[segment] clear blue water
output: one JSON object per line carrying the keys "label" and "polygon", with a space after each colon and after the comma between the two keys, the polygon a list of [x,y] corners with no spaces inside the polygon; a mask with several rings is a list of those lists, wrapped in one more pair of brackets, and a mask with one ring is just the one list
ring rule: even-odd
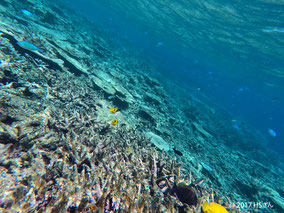
{"label": "clear blue water", "polygon": [[[239,120],[258,129],[268,139],[268,147],[278,152],[284,156],[284,33],[284,2],[272,0],[250,1],[235,0],[231,1],[217,0],[203,1],[199,0],[189,1],[181,0],[177,1],[163,0],[134,0],[130,1],[124,0],[119,1],[109,0],[74,0],[68,1],[68,5],[92,19],[97,24],[105,30],[113,33],[116,37],[109,39],[118,46],[129,45],[144,55],[145,59],[158,68],[160,74],[166,80],[172,80],[206,95],[216,104],[227,110]],[[268,129],[274,130],[278,135],[272,136]]]}

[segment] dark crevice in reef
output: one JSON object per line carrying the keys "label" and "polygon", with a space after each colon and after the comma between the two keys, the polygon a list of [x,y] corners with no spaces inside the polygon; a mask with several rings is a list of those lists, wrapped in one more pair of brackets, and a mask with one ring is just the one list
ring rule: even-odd
{"label": "dark crevice in reef", "polygon": [[148,113],[147,112],[143,110],[139,110],[137,114],[138,116],[144,120],[150,122],[154,127],[156,124],[155,119]]}
{"label": "dark crevice in reef", "polygon": [[126,96],[122,93],[118,91],[117,90],[115,94],[120,97],[122,98],[126,98]]}
{"label": "dark crevice in reef", "polygon": [[57,43],[49,39],[47,39],[50,44],[51,42],[51,44],[59,49],[60,49],[65,52],[68,56],[77,60],[77,62],[80,58],[75,56],[71,54],[67,51],[63,49],[58,45],[56,44]]}
{"label": "dark crevice in reef", "polygon": [[277,191],[281,197],[284,197],[284,191],[280,189],[277,190]]}
{"label": "dark crevice in reef", "polygon": [[0,122],[1,122],[7,125],[10,125],[14,122],[18,120],[8,115],[3,115],[1,112],[0,114]]}
{"label": "dark crevice in reef", "polygon": [[41,20],[42,23],[48,23],[52,25],[54,25],[58,22],[57,17],[52,14],[53,13],[47,12],[41,16],[43,17]]}
{"label": "dark crevice in reef", "polygon": [[[4,75],[0,76],[0,83],[4,84],[8,84],[9,83],[14,82],[13,85],[14,88],[16,88],[20,86],[20,84],[19,83],[15,83],[17,80],[17,76],[9,71],[9,70],[4,69],[2,72],[3,74]],[[0,63],[1,65],[1,61]]]}
{"label": "dark crevice in reef", "polygon": [[29,26],[29,22],[23,19],[16,16],[11,15],[11,17],[13,17],[16,21],[17,19],[17,22],[25,26]]}
{"label": "dark crevice in reef", "polygon": [[243,183],[237,180],[235,180],[236,185],[238,189],[242,192],[242,194],[246,195],[247,197],[248,198],[252,200],[254,199],[254,197],[257,193],[258,192],[256,187],[254,186],[252,186],[248,184]]}
{"label": "dark crevice in reef", "polygon": [[3,0],[0,0],[0,5],[1,5],[5,7],[6,7],[10,4],[9,3]]}
{"label": "dark crevice in reef", "polygon": [[58,53],[57,57],[62,60],[64,61],[64,65],[67,69],[68,67],[68,70],[76,76],[87,75],[84,73],[70,62],[65,58],[59,54]]}
{"label": "dark crevice in reef", "polygon": [[87,169],[89,168],[87,167],[92,168],[90,161],[87,159],[85,159],[82,163],[78,165],[78,173],[80,173],[84,170],[82,169]]}
{"label": "dark crevice in reef", "polygon": [[129,104],[125,101],[122,100],[117,97],[114,97],[112,101],[113,101],[113,104],[122,110],[124,110],[128,108],[129,106]]}
{"label": "dark crevice in reef", "polygon": [[61,49],[59,45],[55,44],[57,43],[55,42],[50,39],[45,39],[54,46]]}
{"label": "dark crevice in reef", "polygon": [[19,141],[18,140],[7,133],[3,133],[1,134],[0,135],[0,140],[2,144],[7,144],[12,143],[10,144],[15,144]]}
{"label": "dark crevice in reef", "polygon": [[96,91],[102,91],[102,90],[96,83],[92,82],[92,84],[91,88]]}
{"label": "dark crevice in reef", "polygon": [[29,97],[33,96],[33,95],[32,91],[31,93],[28,87],[25,87],[22,92],[23,95],[27,97]]}

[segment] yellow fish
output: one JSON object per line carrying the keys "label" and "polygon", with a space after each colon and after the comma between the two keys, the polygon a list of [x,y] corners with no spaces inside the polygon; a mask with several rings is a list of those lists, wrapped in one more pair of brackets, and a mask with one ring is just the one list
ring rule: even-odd
{"label": "yellow fish", "polygon": [[113,107],[112,106],[109,110],[110,113],[115,113],[117,110],[117,108]]}
{"label": "yellow fish", "polygon": [[205,202],[202,207],[203,212],[206,213],[228,213],[228,212],[224,207],[217,203],[213,202],[207,203],[209,202]]}
{"label": "yellow fish", "polygon": [[115,119],[111,121],[111,125],[115,126],[117,124],[118,120],[119,119]]}

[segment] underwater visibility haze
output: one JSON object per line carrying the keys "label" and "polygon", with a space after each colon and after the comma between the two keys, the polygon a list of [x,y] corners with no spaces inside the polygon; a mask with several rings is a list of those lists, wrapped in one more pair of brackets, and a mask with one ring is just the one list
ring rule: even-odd
{"label": "underwater visibility haze", "polygon": [[[103,0],[97,1],[85,0],[83,1],[69,1],[69,6],[77,9],[97,23],[128,41],[139,51],[143,51],[147,59],[160,68],[158,72],[163,76],[170,76],[170,80],[174,79],[179,84],[198,89],[198,88],[215,102],[227,109],[240,119],[259,129],[265,136],[269,142],[269,148],[277,150],[280,154],[284,154],[284,109],[284,75],[284,52],[283,48],[284,42],[284,3],[280,1],[271,1],[267,0],[255,2],[251,1],[246,2],[240,1],[175,1],[121,1]],[[273,129],[278,137],[269,134],[269,129]]]}
{"label": "underwater visibility haze", "polygon": [[202,212],[206,213],[229,212],[284,212],[284,0],[267,0],[252,1],[236,0],[229,1],[219,0],[61,0],[0,0],[0,212]]}

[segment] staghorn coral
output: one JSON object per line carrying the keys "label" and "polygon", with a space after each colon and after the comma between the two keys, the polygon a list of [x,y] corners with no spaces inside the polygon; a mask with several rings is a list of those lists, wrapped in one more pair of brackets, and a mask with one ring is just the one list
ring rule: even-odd
{"label": "staghorn coral", "polygon": [[[6,198],[1,200],[0,206],[5,211],[68,212],[109,212],[113,211],[132,212],[177,212],[181,208],[187,208],[192,212],[200,212],[200,204],[195,207],[186,207],[172,194],[166,188],[171,188],[174,181],[178,183],[183,180],[181,173],[181,164],[171,160],[167,157],[163,157],[163,153],[154,149],[151,145],[150,141],[136,131],[125,126],[118,128],[110,128],[109,124],[99,120],[96,111],[82,104],[76,109],[78,98],[68,97],[73,93],[66,89],[64,96],[56,92],[62,90],[55,81],[54,88],[47,89],[45,84],[35,86],[27,83],[23,86],[30,86],[32,95],[27,96],[14,87],[10,87],[0,91],[6,97],[1,99],[1,105],[6,109],[6,113],[14,120],[10,123],[0,123],[1,132],[0,137],[1,151],[1,170],[2,180],[1,184],[6,189],[0,193]],[[200,203],[210,197],[208,189],[198,186]],[[35,104],[40,100],[34,95],[39,88],[41,92],[36,93],[41,97],[40,104]],[[53,98],[48,97],[47,93],[54,97],[61,97],[56,103]],[[71,102],[64,108],[60,106],[67,100]],[[49,102],[54,102],[54,107],[46,106]],[[46,75],[43,79],[48,78],[49,73],[46,69]],[[167,183],[161,188],[161,181]]]}
{"label": "staghorn coral", "polygon": [[[167,190],[161,189],[161,181],[166,181],[169,188],[174,176],[177,182],[181,180],[180,170],[181,164],[176,164],[174,160],[170,165],[163,164],[161,154],[149,146],[149,141],[132,130],[120,129],[114,135],[111,131],[102,136],[99,128],[84,127],[84,123],[90,122],[98,127],[105,125],[94,120],[88,121],[86,117],[79,119],[66,117],[62,121],[51,113],[47,115],[47,121],[37,119],[39,115],[34,115],[32,121],[44,126],[49,133],[42,137],[38,136],[37,141],[30,149],[24,149],[27,144],[23,142],[27,136],[17,138],[12,131],[8,133],[16,142],[7,144],[1,149],[5,156],[1,155],[1,165],[5,168],[0,172],[4,178],[9,198],[4,199],[1,204],[4,209],[28,211],[47,212],[70,211],[85,212],[89,211],[96,212],[124,211],[129,212],[175,212],[182,205],[174,195],[170,195]],[[9,171],[14,171],[20,184],[16,186],[7,186],[10,178]],[[28,119],[22,126],[23,133],[34,127]],[[199,187],[199,193],[206,198],[210,195],[205,188]],[[200,208],[200,204],[195,208],[191,208],[191,212],[197,212]],[[125,153],[126,149],[136,150],[130,153]],[[90,134],[98,135],[90,138]],[[56,142],[56,148],[51,145]],[[80,131],[80,137],[77,132]],[[93,129],[93,132],[88,129]]]}

